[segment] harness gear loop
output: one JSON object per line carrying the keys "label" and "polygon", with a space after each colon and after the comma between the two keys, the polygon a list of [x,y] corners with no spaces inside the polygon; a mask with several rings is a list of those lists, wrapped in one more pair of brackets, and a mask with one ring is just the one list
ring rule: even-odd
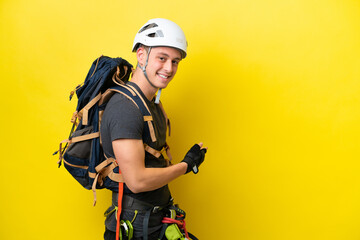
{"label": "harness gear loop", "polygon": [[189,237],[188,233],[186,229],[186,224],[185,220],[178,220],[171,218],[164,217],[162,221],[162,223],[171,224],[176,224],[180,229],[184,230],[185,236],[188,240],[189,238]]}

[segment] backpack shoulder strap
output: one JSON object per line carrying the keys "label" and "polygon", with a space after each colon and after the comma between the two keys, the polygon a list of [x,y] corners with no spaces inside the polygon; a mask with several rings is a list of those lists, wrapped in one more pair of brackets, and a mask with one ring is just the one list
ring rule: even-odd
{"label": "backpack shoulder strap", "polygon": [[[101,100],[99,102],[99,106],[107,102],[115,92],[122,94],[130,100],[139,108],[143,115],[144,119],[147,123],[150,136],[153,142],[155,142],[156,138],[153,123],[153,118],[149,109],[145,101],[139,93],[134,87],[127,85],[120,85],[108,89],[102,96]],[[160,151],[152,148],[144,142],[144,147],[146,151],[157,158],[158,158],[162,155],[166,160],[171,161],[172,158],[169,150],[169,146],[166,144]],[[160,106],[162,110],[168,126],[169,130],[169,136],[170,134],[170,126],[168,119],[164,110],[162,106]]]}
{"label": "backpack shoulder strap", "polygon": [[[129,99],[138,107],[142,114],[145,122],[147,122],[148,127],[150,135],[152,142],[156,142],[156,138],[153,123],[153,118],[149,109],[145,101],[136,89],[131,86],[123,85],[118,85],[107,90],[104,94],[104,99],[109,98],[109,96],[116,92],[122,94]],[[113,92],[112,94],[110,93]]]}
{"label": "backpack shoulder strap", "polygon": [[165,111],[161,101],[160,100],[159,105],[163,113],[166,123],[168,131],[168,135],[170,136],[171,132],[170,120],[167,115]]}

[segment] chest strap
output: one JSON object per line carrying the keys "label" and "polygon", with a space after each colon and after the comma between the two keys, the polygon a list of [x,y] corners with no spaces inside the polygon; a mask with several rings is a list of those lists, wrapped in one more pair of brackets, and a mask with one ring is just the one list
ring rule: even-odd
{"label": "chest strap", "polygon": [[166,142],[166,145],[159,151],[153,148],[146,144],[144,144],[144,147],[145,151],[149,153],[155,157],[158,158],[162,155],[164,158],[166,160],[170,162],[172,159],[171,153],[170,152],[170,148],[168,144]]}

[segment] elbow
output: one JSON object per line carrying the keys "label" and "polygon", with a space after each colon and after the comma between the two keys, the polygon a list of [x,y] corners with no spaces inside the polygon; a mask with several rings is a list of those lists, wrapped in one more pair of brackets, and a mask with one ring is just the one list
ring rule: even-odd
{"label": "elbow", "polygon": [[126,182],[126,184],[130,191],[136,194],[139,193],[147,191],[146,190],[146,188],[145,184],[144,184],[139,181],[135,181],[137,182]]}
{"label": "elbow", "polygon": [[131,186],[127,185],[127,186],[130,190],[132,193],[136,194],[142,192],[141,189],[136,186]]}

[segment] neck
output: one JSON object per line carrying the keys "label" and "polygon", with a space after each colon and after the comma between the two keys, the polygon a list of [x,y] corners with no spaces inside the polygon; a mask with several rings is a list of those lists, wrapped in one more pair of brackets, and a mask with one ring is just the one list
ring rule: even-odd
{"label": "neck", "polygon": [[135,72],[133,74],[131,81],[138,85],[138,86],[144,94],[146,98],[150,101],[153,99],[156,94],[156,93],[158,90],[158,88],[154,88],[147,80],[141,70],[142,69],[136,68]]}

